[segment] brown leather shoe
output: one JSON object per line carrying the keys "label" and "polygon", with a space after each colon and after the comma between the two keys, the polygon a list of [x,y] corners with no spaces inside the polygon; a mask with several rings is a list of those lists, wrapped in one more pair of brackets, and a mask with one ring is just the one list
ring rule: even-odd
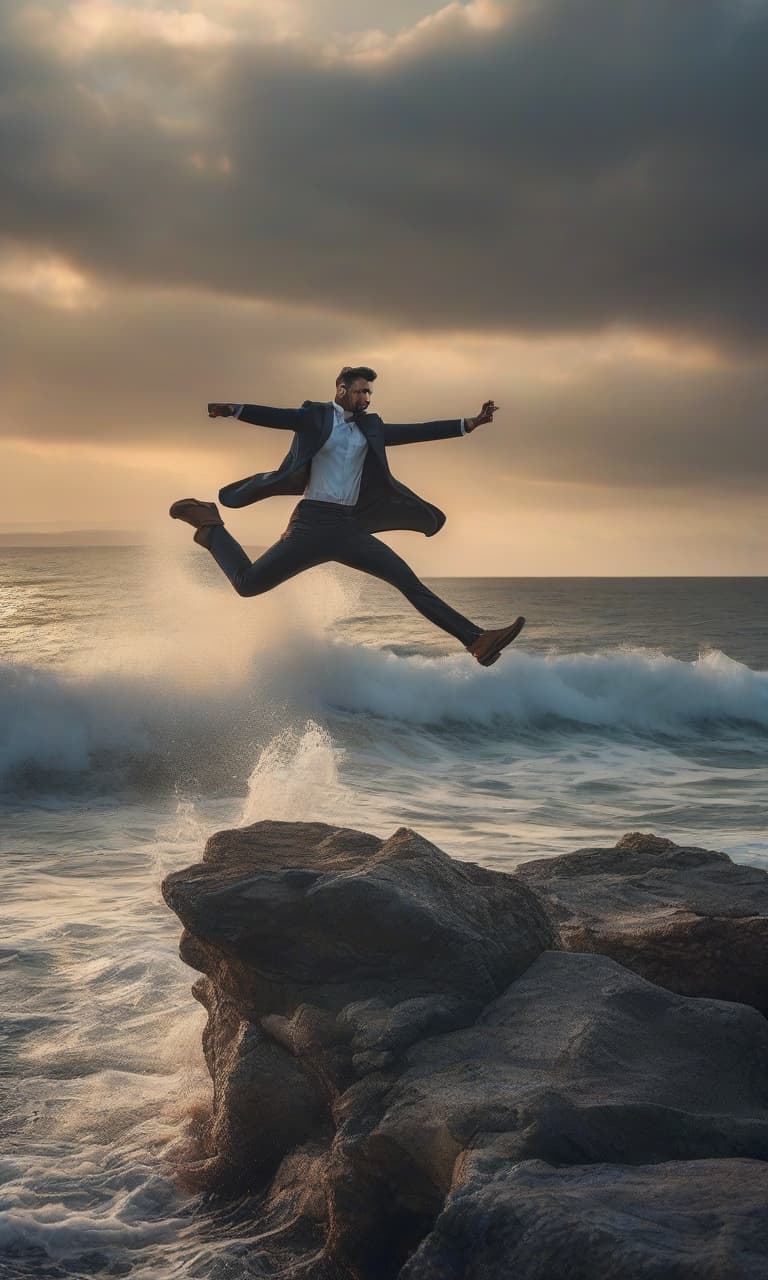
{"label": "brown leather shoe", "polygon": [[189,498],[175,501],[170,508],[169,515],[175,519],[180,519],[188,523],[197,529],[224,524],[215,503]]}
{"label": "brown leather shoe", "polygon": [[467,646],[468,650],[480,664],[487,667],[497,661],[503,649],[513,641],[521,632],[525,624],[525,617],[519,616],[511,626],[494,630],[484,631],[471,645]]}

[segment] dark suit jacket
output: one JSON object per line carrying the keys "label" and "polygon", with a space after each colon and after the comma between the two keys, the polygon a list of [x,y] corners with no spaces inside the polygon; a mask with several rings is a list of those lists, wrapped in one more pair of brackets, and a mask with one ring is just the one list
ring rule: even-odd
{"label": "dark suit jacket", "polygon": [[[353,419],[366,437],[369,447],[365,460],[357,509],[363,527],[369,532],[410,528],[432,537],[445,523],[445,515],[394,478],[389,469],[385,446],[429,441],[461,436],[461,420],[440,421],[418,424],[386,424],[375,413],[362,413]],[[241,507],[272,496],[302,494],[306,487],[312,459],[329,438],[333,424],[333,408],[327,403],[305,401],[300,409],[283,409],[257,405],[243,405],[239,421],[266,427],[293,431],[294,435],[290,450],[276,471],[254,475],[225,486],[219,493],[219,501],[226,507]]]}

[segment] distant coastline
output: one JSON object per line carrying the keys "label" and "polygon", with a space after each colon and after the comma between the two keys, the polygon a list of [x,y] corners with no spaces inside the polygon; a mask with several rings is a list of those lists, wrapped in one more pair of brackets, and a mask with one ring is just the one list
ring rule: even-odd
{"label": "distant coastline", "polygon": [[7,547],[32,548],[36,547],[99,546],[139,546],[147,544],[147,540],[140,532],[132,531],[83,529],[62,531],[16,531],[0,532],[0,548]]}
{"label": "distant coastline", "polygon": [[[90,548],[97,549],[142,549],[152,545],[152,539],[147,537],[140,531],[117,531],[89,530],[85,529],[59,532],[39,531],[0,532],[0,551],[7,549],[22,550],[75,548],[85,550]],[[261,554],[267,549],[265,545],[257,544],[245,544],[247,549],[254,557]]]}
{"label": "distant coastline", "polygon": [[[0,549],[49,549],[73,547],[82,548],[139,548],[151,545],[153,540],[140,531],[84,529],[61,531],[0,531]],[[579,580],[586,582],[639,580],[658,581],[669,579],[684,581],[693,580],[725,581],[730,580],[764,581],[768,575],[732,573],[728,574],[679,573],[675,574],[540,574],[512,574],[508,575],[478,574],[468,575],[425,572],[423,576],[435,581],[449,578],[464,581],[504,582],[509,581],[525,582]],[[265,545],[245,543],[246,548],[253,556],[261,554],[267,549]]]}

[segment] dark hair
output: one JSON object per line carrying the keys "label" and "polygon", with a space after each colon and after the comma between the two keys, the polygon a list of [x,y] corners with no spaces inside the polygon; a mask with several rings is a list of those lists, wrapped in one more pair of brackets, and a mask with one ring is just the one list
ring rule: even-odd
{"label": "dark hair", "polygon": [[364,379],[371,382],[376,380],[377,374],[372,368],[365,366],[344,366],[339,373],[336,379],[336,385],[342,384],[348,386],[357,379]]}

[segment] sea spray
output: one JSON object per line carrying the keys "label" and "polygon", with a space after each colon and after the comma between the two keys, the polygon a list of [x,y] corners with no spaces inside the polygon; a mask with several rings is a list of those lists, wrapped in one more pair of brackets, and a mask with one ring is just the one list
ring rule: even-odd
{"label": "sea spray", "polygon": [[252,601],[240,598],[211,561],[196,548],[194,556],[185,549],[162,547],[148,550],[141,588],[141,608],[118,621],[109,610],[90,624],[88,649],[71,655],[66,668],[88,677],[103,674],[146,677],[153,675],[178,688],[241,687],[269,654],[311,649],[315,640],[332,632],[335,624],[356,606],[355,580],[341,580],[333,567],[318,568]]}
{"label": "sea spray", "polygon": [[275,736],[260,754],[249,779],[247,799],[243,807],[240,825],[245,825],[267,818],[275,820],[340,822],[342,813],[349,807],[349,799],[340,781],[339,767],[344,754],[334,745],[328,731],[310,719],[301,730],[287,729]]}
{"label": "sea spray", "polygon": [[[316,635],[312,640],[263,650],[239,679],[188,686],[186,677],[128,674],[87,676],[0,663],[0,781],[44,785],[71,784],[73,775],[109,778],[111,784],[171,788],[194,783],[205,789],[245,790],[256,757],[274,743],[259,772],[281,758],[280,733],[301,733],[311,719],[315,735],[328,732],[328,721],[337,713],[352,714],[385,723],[452,728],[460,736],[492,725],[496,740],[517,737],[522,729],[540,736],[589,728],[619,734],[673,737],[711,736],[714,724],[763,735],[768,727],[768,673],[753,671],[719,653],[708,653],[691,663],[649,651],[628,649],[600,654],[537,655],[520,651],[506,656],[503,668],[489,673],[470,664],[465,656],[447,658],[401,657]],[[296,755],[305,767],[308,747]]]}

